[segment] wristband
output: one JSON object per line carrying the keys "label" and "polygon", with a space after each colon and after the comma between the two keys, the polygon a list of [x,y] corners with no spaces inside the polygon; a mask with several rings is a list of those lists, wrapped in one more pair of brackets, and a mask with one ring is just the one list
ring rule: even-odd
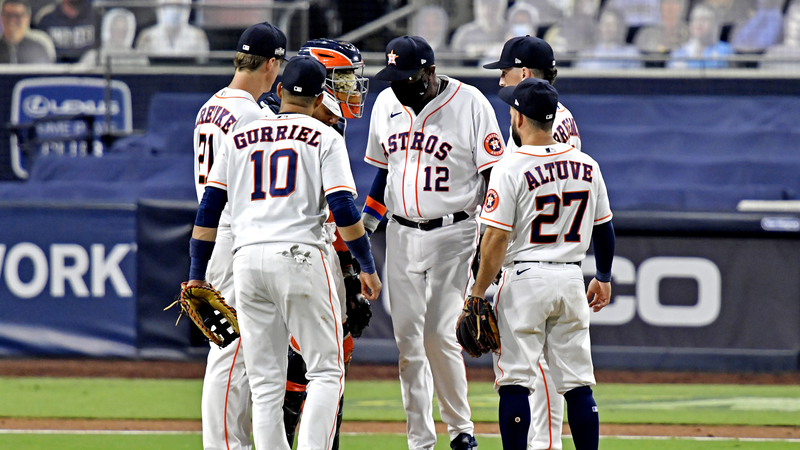
{"label": "wristband", "polygon": [[366,234],[352,241],[345,241],[345,243],[352,254],[358,262],[361,267],[361,271],[368,274],[372,274],[376,272],[376,270],[369,240]]}
{"label": "wristband", "polygon": [[190,256],[191,260],[189,274],[189,280],[205,280],[205,275],[208,263],[215,247],[215,242],[190,238]]}

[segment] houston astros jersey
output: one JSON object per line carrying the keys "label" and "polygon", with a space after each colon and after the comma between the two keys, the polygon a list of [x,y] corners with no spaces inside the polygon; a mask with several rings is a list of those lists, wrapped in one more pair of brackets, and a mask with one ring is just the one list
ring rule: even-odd
{"label": "houston astros jersey", "polygon": [[483,179],[480,172],[490,168],[503,157],[504,147],[494,111],[485,96],[476,89],[455,79],[439,76],[439,82],[447,81],[444,90],[427,104],[417,116],[413,110],[400,104],[390,87],[378,94],[372,113],[365,160],[370,164],[389,171],[385,199],[387,209],[394,214],[413,219],[432,219],[462,211],[474,214],[483,198]]}
{"label": "houston astros jersey", "polygon": [[209,185],[227,190],[235,248],[257,243],[274,242],[291,242],[322,246],[324,244],[322,226],[328,215],[326,195],[339,191],[356,192],[344,139],[332,128],[309,116],[295,113],[284,113],[272,118],[262,118],[232,132],[225,139],[208,178]]}
{"label": "houston astros jersey", "polygon": [[493,171],[480,220],[488,225],[511,232],[505,265],[515,261],[575,262],[583,260],[590,243],[592,227],[610,221],[612,216],[606,189],[598,164],[588,155],[567,144],[560,143],[550,146],[523,146],[496,165]]}
{"label": "houston astros jersey", "polygon": [[[581,150],[581,138],[575,120],[570,111],[559,102],[557,111],[553,123],[553,137],[557,142],[564,143],[574,146],[576,149]],[[511,138],[509,133],[509,139],[507,145],[510,154],[515,152],[518,148]]]}
{"label": "houston astros jersey", "polygon": [[[203,106],[197,115],[194,131],[194,175],[198,201],[202,199],[207,182],[208,175],[218,153],[218,148],[225,137],[231,134],[252,121],[273,114],[268,109],[262,110],[250,94],[243,90],[228,88],[224,88],[211,97]],[[230,224],[230,208],[226,205],[219,223],[224,226]]]}

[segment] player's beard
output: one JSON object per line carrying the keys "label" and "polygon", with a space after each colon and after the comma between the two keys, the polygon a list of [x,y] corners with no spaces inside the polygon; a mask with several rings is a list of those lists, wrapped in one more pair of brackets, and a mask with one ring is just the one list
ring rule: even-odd
{"label": "player's beard", "polygon": [[515,123],[512,123],[511,130],[511,136],[514,143],[517,147],[521,147],[522,146],[522,142]]}
{"label": "player's beard", "polygon": [[405,82],[395,82],[391,83],[391,88],[398,100],[401,104],[412,108],[418,105],[428,89],[428,81],[423,77],[417,81],[409,83]]}

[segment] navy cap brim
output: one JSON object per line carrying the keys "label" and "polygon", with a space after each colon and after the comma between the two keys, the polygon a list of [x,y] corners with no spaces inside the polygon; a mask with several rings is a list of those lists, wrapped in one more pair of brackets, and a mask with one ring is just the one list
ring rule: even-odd
{"label": "navy cap brim", "polygon": [[392,82],[396,81],[407,80],[417,74],[421,69],[419,68],[416,69],[400,70],[392,66],[387,66],[376,74],[375,79]]}
{"label": "navy cap brim", "polygon": [[483,68],[488,69],[503,69],[508,68],[513,66],[507,65],[502,60],[498,60],[498,61],[486,64],[482,66]]}
{"label": "navy cap brim", "polygon": [[517,86],[507,86],[499,89],[498,95],[503,101],[513,107],[517,107],[513,103],[514,97],[513,93],[516,87]]}

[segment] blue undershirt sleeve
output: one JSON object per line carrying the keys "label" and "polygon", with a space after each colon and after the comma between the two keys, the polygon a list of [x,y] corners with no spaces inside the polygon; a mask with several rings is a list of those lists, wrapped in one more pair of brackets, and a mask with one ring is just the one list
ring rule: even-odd
{"label": "blue undershirt sleeve", "polygon": [[221,214],[227,202],[227,191],[217,188],[209,186],[206,188],[196,216],[195,225],[208,228],[217,228],[220,220]]}
{"label": "blue undershirt sleeve", "polygon": [[594,227],[592,233],[592,242],[594,250],[596,265],[596,273],[595,278],[599,281],[608,283],[611,279],[611,271],[615,248],[615,235],[612,220]]}
{"label": "blue undershirt sleeve", "polygon": [[356,224],[360,219],[360,215],[356,206],[352,193],[347,191],[338,191],[326,196],[330,209],[336,223],[337,227],[344,227]]}
{"label": "blue undershirt sleeve", "polygon": [[[352,193],[345,191],[338,191],[326,196],[329,205],[337,227],[346,227],[358,223],[361,218],[357,209],[355,203]],[[376,273],[375,265],[368,237],[366,233],[355,240],[344,242],[361,267],[362,271],[369,274]]]}

